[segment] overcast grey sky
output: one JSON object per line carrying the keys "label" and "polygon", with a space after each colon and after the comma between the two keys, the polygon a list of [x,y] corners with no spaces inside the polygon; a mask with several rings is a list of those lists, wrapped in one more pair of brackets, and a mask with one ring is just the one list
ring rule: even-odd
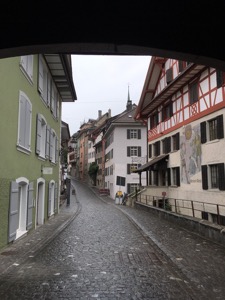
{"label": "overcast grey sky", "polygon": [[70,132],[71,135],[78,131],[81,125],[89,119],[98,119],[98,111],[101,110],[103,115],[111,108],[111,115],[113,116],[120,113],[125,110],[128,96],[128,85],[132,102],[138,104],[140,98],[151,56],[124,56],[76,55],[72,55],[72,63],[73,77],[77,98],[77,99],[74,103],[62,103],[62,120],[69,124]]}

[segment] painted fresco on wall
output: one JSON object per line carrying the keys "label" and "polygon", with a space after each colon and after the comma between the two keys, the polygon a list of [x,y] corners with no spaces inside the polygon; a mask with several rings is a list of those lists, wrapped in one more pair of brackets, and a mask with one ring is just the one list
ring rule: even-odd
{"label": "painted fresco on wall", "polygon": [[201,147],[200,128],[200,124],[193,127],[189,124],[189,125],[185,126],[182,134],[180,140],[180,147],[181,169],[181,182],[186,184],[190,184],[193,181],[192,178],[196,174],[201,171],[201,154],[202,156]]}

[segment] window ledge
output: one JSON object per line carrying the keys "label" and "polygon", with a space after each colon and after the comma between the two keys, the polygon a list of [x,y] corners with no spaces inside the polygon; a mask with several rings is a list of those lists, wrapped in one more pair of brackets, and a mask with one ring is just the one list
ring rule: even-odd
{"label": "window ledge", "polygon": [[217,143],[221,140],[219,139],[215,139],[213,140],[208,141],[204,144],[208,144]]}
{"label": "window ledge", "polygon": [[17,145],[17,150],[24,153],[29,155],[31,152],[31,150],[24,147],[18,144]]}
{"label": "window ledge", "polygon": [[43,156],[39,155],[38,158],[38,159],[42,161],[46,161],[46,158]]}

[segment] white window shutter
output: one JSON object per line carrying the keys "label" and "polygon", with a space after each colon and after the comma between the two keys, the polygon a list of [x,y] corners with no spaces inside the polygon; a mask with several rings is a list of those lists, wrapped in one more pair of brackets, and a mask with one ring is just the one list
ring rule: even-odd
{"label": "white window shutter", "polygon": [[49,125],[47,125],[46,128],[46,144],[45,153],[45,157],[48,159],[50,156],[50,142],[51,130]]}
{"label": "white window shutter", "polygon": [[26,229],[28,230],[32,228],[32,223],[33,207],[33,193],[34,189],[33,186],[33,182],[31,182],[28,187],[28,195],[27,199],[28,203],[27,208],[27,224]]}
{"label": "white window shutter", "polygon": [[51,128],[50,135],[50,161],[54,160],[53,159],[53,144],[54,140],[53,135],[53,131]]}
{"label": "white window shutter", "polygon": [[25,124],[26,117],[26,98],[22,95],[20,95],[19,104],[19,126],[18,135],[19,133],[18,140],[18,144],[21,146],[25,147],[25,135],[26,123]]}
{"label": "white window shutter", "polygon": [[47,79],[47,102],[48,106],[50,106],[51,100],[51,77],[49,73],[48,72]]}
{"label": "white window shutter", "polygon": [[16,233],[18,228],[19,216],[19,192],[18,183],[14,181],[11,182],[10,193],[9,214],[9,221],[8,240],[10,242],[16,239]]}
{"label": "white window shutter", "polygon": [[30,149],[31,131],[31,122],[32,112],[32,108],[31,103],[27,100],[26,99],[26,104],[25,121],[25,145],[24,145],[26,149]]}
{"label": "white window shutter", "polygon": [[51,200],[52,190],[52,186],[53,186],[51,182],[49,182],[48,189],[48,216],[51,216]]}
{"label": "white window shutter", "polygon": [[33,55],[28,55],[27,60],[28,58],[28,67],[27,72],[30,78],[33,80]]}
{"label": "white window shutter", "polygon": [[40,155],[41,149],[41,140],[42,124],[42,118],[40,114],[37,114],[36,133],[36,154]]}
{"label": "white window shutter", "polygon": [[41,94],[43,94],[44,86],[44,75],[43,64],[41,56],[39,56],[39,70],[38,85],[38,90],[39,90]]}
{"label": "white window shutter", "polygon": [[58,202],[58,184],[59,183],[55,182],[55,186],[54,197],[54,212],[56,213],[57,212]]}
{"label": "white window shutter", "polygon": [[59,147],[58,143],[59,141],[57,136],[56,135],[55,142],[55,163],[58,163],[59,151]]}

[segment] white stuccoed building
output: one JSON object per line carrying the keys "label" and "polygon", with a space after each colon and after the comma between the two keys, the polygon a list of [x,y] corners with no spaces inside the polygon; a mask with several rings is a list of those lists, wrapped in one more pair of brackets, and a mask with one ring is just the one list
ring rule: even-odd
{"label": "white stuccoed building", "polygon": [[[128,92],[128,98],[126,110],[115,118],[111,123],[103,137],[105,144],[105,188],[109,188],[111,197],[115,199],[116,192],[120,190],[123,193],[132,193],[140,184],[140,179],[138,174],[131,171],[138,168],[141,165],[146,163],[147,147],[147,126],[141,121],[135,121],[133,117],[137,106],[131,102]],[[141,180],[141,184],[145,186],[146,184],[146,178],[143,173]],[[125,186],[123,182],[118,182],[118,176],[125,180]]]}

